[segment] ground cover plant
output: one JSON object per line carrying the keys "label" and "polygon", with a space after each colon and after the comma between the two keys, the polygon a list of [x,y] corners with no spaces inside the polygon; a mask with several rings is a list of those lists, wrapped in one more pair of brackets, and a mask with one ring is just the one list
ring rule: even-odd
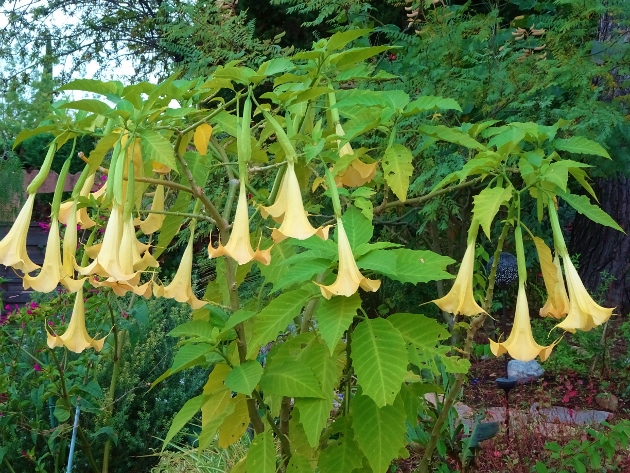
{"label": "ground cover plant", "polygon": [[[466,380],[475,338],[491,311],[499,255],[506,244],[513,246],[518,262],[518,286],[512,331],[490,339],[489,351],[524,361],[549,358],[564,332],[587,332],[608,322],[613,310],[596,303],[583,286],[565,242],[559,212],[568,206],[598,223],[621,231],[619,225],[573,185],[596,198],[587,178],[588,165],[574,156],[611,158],[603,146],[570,130],[566,120],[544,123],[489,120],[456,124],[438,118],[463,112],[453,98],[409,92],[389,85],[397,76],[378,68],[377,58],[390,53],[390,46],[369,43],[370,29],[349,29],[316,42],[311,50],[265,61],[254,69],[231,61],[207,77],[183,79],[172,76],[157,84],[78,79],[59,88],[90,93],[90,98],[54,103],[51,115],[37,128],[20,133],[15,144],[44,132],[54,135],[39,174],[29,185],[27,201],[6,237],[0,243],[0,262],[24,273],[24,287],[51,294],[62,284],[68,316],[52,320],[52,312],[36,319],[51,362],[49,392],[33,394],[43,417],[43,402],[54,403],[51,415],[30,431],[34,450],[19,453],[43,472],[63,469],[75,414],[81,412],[103,417],[93,437],[104,436],[102,456],[93,455],[91,441],[79,430],[80,469],[108,471],[116,440],[114,401],[123,347],[151,333],[157,322],[146,314],[143,298],[167,298],[191,309],[191,320],[159,331],[167,351],[178,345],[170,366],[151,380],[152,393],[188,372],[203,376],[203,386],[194,382],[160,443],[184,442],[204,453],[209,447],[227,449],[240,442],[250,428],[252,439],[232,472],[384,472],[409,455],[408,445],[418,444],[413,471],[449,471],[444,448],[451,443],[462,469],[472,468],[475,446],[457,430],[452,408]],[[448,154],[457,165],[420,200],[474,188],[461,236],[465,249],[455,278],[446,269],[456,261],[381,229],[383,217],[393,224],[406,204],[422,152]],[[41,270],[26,253],[26,239],[37,188],[45,178],[60,147],[72,142],[51,207],[49,241]],[[526,283],[536,258],[547,296],[537,309],[556,326],[547,340],[532,331]],[[412,304],[392,303],[393,289],[444,281],[451,290]],[[93,382],[101,353],[110,354],[113,364],[106,397]],[[78,162],[85,166],[71,197],[63,202],[63,182],[70,166]],[[19,365],[15,354],[3,379],[13,380],[18,367],[32,377],[44,361]],[[438,309],[446,313],[451,329],[463,335],[460,342],[438,321],[421,313]],[[82,153],[73,143],[87,135],[97,143],[90,153]],[[25,329],[9,318],[8,339],[24,338]],[[495,256],[488,275],[483,274],[478,256],[484,252]],[[177,241],[180,261],[168,261],[165,251]],[[443,395],[440,409],[433,409],[424,395]],[[550,450],[570,457],[581,447],[573,445]],[[91,193],[95,177],[107,176],[105,187]],[[11,469],[15,453],[3,449],[3,462]],[[411,441],[407,426],[424,426]],[[64,380],[65,365],[73,366],[71,383]],[[18,342],[14,353],[37,351]],[[542,471],[551,471],[564,465],[551,462]],[[93,398],[105,398],[100,406],[91,406]]]}

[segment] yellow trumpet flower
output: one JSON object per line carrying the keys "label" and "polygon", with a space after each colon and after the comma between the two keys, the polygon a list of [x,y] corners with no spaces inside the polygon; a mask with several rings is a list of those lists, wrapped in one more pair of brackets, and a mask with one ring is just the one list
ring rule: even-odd
{"label": "yellow trumpet flower", "polygon": [[350,244],[341,219],[338,219],[337,232],[339,262],[338,269],[337,278],[332,285],[326,286],[316,283],[320,288],[322,294],[326,299],[330,299],[334,295],[342,295],[348,297],[356,293],[359,287],[366,291],[375,292],[380,288],[381,280],[372,280],[363,276],[357,267]]}
{"label": "yellow trumpet flower", "polygon": [[139,241],[136,236],[132,215],[123,222],[122,238],[120,244],[120,266],[123,271],[128,274],[139,271],[143,271],[148,267],[158,267],[159,263],[155,259],[148,251],[149,246]]}
{"label": "yellow trumpet flower", "polygon": [[62,277],[61,282],[70,292],[75,293],[83,286],[84,278],[74,279],[74,271],[76,264],[76,260],[75,258],[78,238],[77,237],[77,220],[76,204],[70,214],[66,228],[62,246],[62,266],[64,277]]}
{"label": "yellow trumpet flower", "polygon": [[519,286],[515,314],[512,330],[509,336],[505,342],[499,342],[489,341],[491,350],[495,356],[499,356],[507,352],[514,359],[526,362],[535,359],[538,355],[542,361],[546,361],[557,341],[548,346],[542,346],[536,343],[533,337],[530,321],[529,311],[524,282],[519,281]]}
{"label": "yellow trumpet flower", "polygon": [[433,301],[441,310],[454,314],[461,314],[469,316],[473,316],[485,312],[482,307],[478,305],[473,296],[473,277],[475,258],[475,244],[478,228],[476,222],[473,222],[468,240],[468,244],[459,270],[454,283],[450,291],[442,298]]}
{"label": "yellow trumpet flower", "polygon": [[261,215],[265,218],[268,216],[272,216],[276,222],[281,222],[281,227],[272,229],[272,239],[277,243],[287,238],[295,238],[300,240],[304,240],[314,235],[316,235],[325,241],[328,237],[329,226],[325,227],[313,228],[308,220],[306,211],[304,209],[301,192],[295,171],[293,162],[288,162],[286,171],[274,204],[268,207],[261,207]]}
{"label": "yellow trumpet flower", "polygon": [[560,328],[573,333],[577,330],[588,331],[595,327],[604,323],[610,318],[614,309],[601,307],[592,299],[585,288],[583,283],[568,254],[562,256],[563,264],[565,271],[569,296],[569,305],[567,317],[560,323],[556,327]]}
{"label": "yellow trumpet flower", "polygon": [[82,353],[87,347],[92,347],[97,351],[101,351],[106,337],[96,340],[91,338],[87,332],[85,324],[85,314],[83,294],[83,290],[81,288],[77,293],[71,319],[66,331],[63,335],[51,335],[47,330],[47,344],[51,349],[57,347],[64,346],[69,350],[76,353]]}
{"label": "yellow trumpet flower", "polygon": [[[160,229],[165,218],[165,214],[150,213],[145,220],[139,222],[140,228],[144,234],[151,234]],[[158,185],[155,191],[151,208],[151,210],[160,211],[164,211],[164,186]]]}
{"label": "yellow trumpet flower", "polygon": [[[568,313],[570,304],[565,286],[559,259],[557,253],[553,259],[553,263],[556,268],[556,275],[557,279],[553,285],[549,284],[545,279],[545,284],[549,295],[545,305],[540,309],[539,314],[544,317],[551,317],[557,319],[561,319]],[[543,278],[545,274],[543,271]]]}
{"label": "yellow trumpet flower", "polygon": [[117,296],[122,297],[127,294],[128,291],[148,299],[153,295],[152,281],[149,281],[141,285],[135,285],[133,286],[124,281],[115,281],[113,282],[105,280],[100,282],[94,275],[89,280],[90,284],[95,287],[110,287]]}
{"label": "yellow trumpet flower", "polygon": [[211,241],[208,247],[209,258],[213,258],[225,255],[232,257],[240,265],[246,264],[252,260],[256,260],[265,265],[269,264],[271,259],[270,248],[263,250],[258,249],[254,251],[251,244],[249,228],[249,219],[245,183],[241,181],[238,201],[231,233],[227,244],[223,246],[220,241],[217,249],[213,248]]}
{"label": "yellow trumpet flower", "polygon": [[167,286],[154,285],[153,292],[156,297],[162,297],[174,299],[179,302],[185,302],[191,305],[192,309],[198,309],[202,307],[206,304],[204,301],[197,299],[192,290],[192,284],[191,277],[193,261],[193,251],[194,231],[192,228],[189,240],[178,269],[171,283]]}
{"label": "yellow trumpet flower", "polygon": [[[338,186],[359,187],[373,179],[376,173],[377,163],[367,164],[357,158],[351,162],[347,168],[342,172],[335,176],[335,182]],[[355,154],[349,142],[339,148],[339,157]],[[341,125],[337,122],[336,129],[336,134],[344,137],[345,133]]]}
{"label": "yellow trumpet flower", "polygon": [[46,251],[42,268],[37,276],[31,276],[27,274],[23,278],[23,285],[24,289],[32,289],[39,292],[46,293],[53,291],[58,285],[62,278],[66,275],[62,266],[58,222],[57,218],[53,216],[49,230],[46,247]]}
{"label": "yellow trumpet flower", "polygon": [[26,273],[34,271],[40,267],[29,258],[26,247],[26,241],[34,203],[35,194],[30,194],[28,198],[7,235],[0,241],[0,264],[12,267]]}
{"label": "yellow trumpet flower", "polygon": [[122,210],[118,205],[114,204],[107,227],[104,234],[102,243],[98,249],[98,253],[92,263],[85,267],[77,267],[78,272],[82,275],[87,275],[96,274],[100,276],[110,278],[110,281],[126,281],[131,285],[137,284],[140,274],[132,271],[126,272],[122,270],[120,263],[121,259],[127,263],[130,263],[126,257],[120,258],[121,249],[122,225],[123,214]]}
{"label": "yellow trumpet flower", "polygon": [[[70,215],[71,211],[76,213],[76,221],[82,229],[88,229],[94,226],[95,222],[90,217],[85,206],[77,211],[74,200],[71,201],[62,203],[59,210],[59,221],[65,225],[69,225]],[[93,186],[95,175],[91,174],[86,180],[79,194],[82,197],[88,197]]]}

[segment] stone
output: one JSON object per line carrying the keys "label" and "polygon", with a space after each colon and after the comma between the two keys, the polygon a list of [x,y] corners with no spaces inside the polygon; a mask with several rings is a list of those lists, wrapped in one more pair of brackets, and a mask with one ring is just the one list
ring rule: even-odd
{"label": "stone", "polygon": [[618,408],[619,403],[618,399],[614,394],[608,393],[600,393],[596,398],[596,403],[603,409],[611,412],[615,412]]}
{"label": "stone", "polygon": [[510,360],[508,363],[507,373],[509,378],[517,380],[517,384],[526,384],[535,381],[544,374],[544,370],[538,362],[534,360],[528,362],[524,362],[517,360]]}
{"label": "stone", "polygon": [[580,425],[599,424],[609,419],[611,415],[609,412],[594,410],[577,410],[558,406],[546,407],[539,407],[538,403],[534,403],[530,409],[530,413],[533,419],[537,419],[542,422]]}

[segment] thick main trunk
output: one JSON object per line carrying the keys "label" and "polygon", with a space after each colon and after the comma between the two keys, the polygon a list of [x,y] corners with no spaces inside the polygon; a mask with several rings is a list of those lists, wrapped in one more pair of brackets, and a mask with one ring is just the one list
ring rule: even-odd
{"label": "thick main trunk", "polygon": [[622,177],[618,178],[602,178],[594,180],[594,189],[599,198],[602,209],[614,218],[624,230],[625,234],[611,228],[600,225],[579,214],[575,217],[570,243],[570,253],[579,255],[579,273],[587,288],[593,293],[598,289],[605,272],[615,278],[608,289],[604,294],[605,305],[609,307],[617,307],[617,312],[624,314],[630,312],[630,178]]}

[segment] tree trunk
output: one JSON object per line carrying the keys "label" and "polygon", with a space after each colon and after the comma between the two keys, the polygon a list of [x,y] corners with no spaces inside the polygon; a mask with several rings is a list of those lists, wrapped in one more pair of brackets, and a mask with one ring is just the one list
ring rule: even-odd
{"label": "tree trunk", "polygon": [[627,234],[624,234],[614,229],[600,225],[579,214],[575,217],[570,243],[570,254],[579,254],[579,273],[584,283],[591,293],[595,296],[604,272],[610,274],[614,279],[602,297],[605,307],[618,307],[616,312],[624,314],[630,311],[630,178],[622,177],[620,178],[600,178],[594,180],[594,190],[599,198],[602,209],[617,221]]}

